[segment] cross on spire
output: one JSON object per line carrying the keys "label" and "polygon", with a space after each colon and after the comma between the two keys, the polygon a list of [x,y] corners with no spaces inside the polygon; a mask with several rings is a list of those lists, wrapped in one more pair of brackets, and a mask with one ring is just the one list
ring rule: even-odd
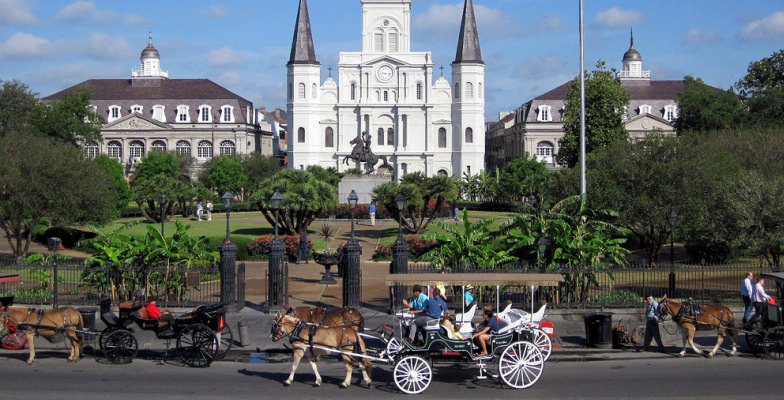
{"label": "cross on spire", "polygon": [[440,76],[443,77],[443,74],[444,68],[442,64],[439,69],[440,69]]}
{"label": "cross on spire", "polygon": [[332,77],[331,73],[332,69],[331,65],[329,68],[328,66],[328,73],[330,78]]}

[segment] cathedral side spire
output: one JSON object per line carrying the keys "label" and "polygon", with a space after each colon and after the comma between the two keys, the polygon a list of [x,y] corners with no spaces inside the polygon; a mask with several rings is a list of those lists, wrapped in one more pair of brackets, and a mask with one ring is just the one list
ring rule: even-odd
{"label": "cathedral side spire", "polygon": [[477,32],[475,16],[472,0],[465,0],[464,8],[459,37],[456,56],[454,63],[461,63],[465,62],[478,63],[483,63],[480,46],[478,32]]}
{"label": "cathedral side spire", "polygon": [[316,57],[308,11],[307,0],[300,0],[300,3],[293,38],[289,64],[319,64]]}

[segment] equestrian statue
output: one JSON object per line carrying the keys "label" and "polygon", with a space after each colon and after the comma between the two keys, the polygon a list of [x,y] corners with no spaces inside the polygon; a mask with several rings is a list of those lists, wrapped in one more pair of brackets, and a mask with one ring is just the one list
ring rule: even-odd
{"label": "equestrian statue", "polygon": [[358,137],[355,138],[350,141],[354,146],[350,155],[344,158],[344,163],[349,166],[349,160],[352,160],[358,163],[365,162],[365,174],[370,174],[376,170],[375,166],[380,159],[383,163],[378,167],[383,167],[390,171],[392,168],[388,162],[386,156],[382,155],[381,156],[374,154],[370,148],[371,136],[367,132],[363,132],[362,138]]}

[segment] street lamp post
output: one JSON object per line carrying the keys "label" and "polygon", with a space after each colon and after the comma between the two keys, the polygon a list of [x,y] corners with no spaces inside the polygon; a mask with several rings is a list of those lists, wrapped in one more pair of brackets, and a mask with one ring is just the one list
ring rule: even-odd
{"label": "street lamp post", "polygon": [[[393,249],[393,260],[390,266],[390,274],[404,274],[408,272],[408,247],[402,236],[402,225],[403,211],[405,204],[406,198],[402,193],[395,196],[395,201],[398,211],[399,228],[398,237]],[[405,286],[399,285],[395,285],[391,287],[390,300],[390,305],[389,309],[390,313],[394,313],[398,302],[407,295]]]}
{"label": "street lamp post", "polygon": [[288,281],[287,265],[283,261],[285,246],[279,239],[278,234],[278,226],[280,205],[283,199],[279,192],[275,191],[270,200],[270,205],[275,213],[275,218],[274,237],[270,247],[270,254],[268,264],[268,308],[270,312],[282,310],[287,300],[287,279]]}
{"label": "street lamp post", "polygon": [[671,232],[670,237],[670,267],[668,281],[669,281],[668,290],[669,291],[668,296],[674,296],[675,288],[675,284],[674,257],[674,231],[678,216],[676,212],[672,210],[669,216],[669,220]]}
{"label": "street lamp post", "polygon": [[348,198],[349,205],[351,212],[351,236],[346,246],[344,255],[345,265],[343,277],[343,307],[361,308],[361,274],[360,263],[361,247],[355,236],[354,223],[354,214],[358,201],[358,195],[353,188]]}
{"label": "street lamp post", "polygon": [[165,237],[164,225],[166,213],[166,208],[167,198],[164,192],[162,190],[160,193],[159,201],[159,205],[161,212],[160,211],[161,217],[161,237]]}
{"label": "street lamp post", "polygon": [[59,290],[58,284],[58,280],[57,253],[62,242],[59,237],[50,237],[47,242],[49,251],[52,252],[53,278],[53,307],[56,308],[58,307]]}
{"label": "street lamp post", "polygon": [[226,308],[227,313],[235,310],[237,298],[236,291],[237,287],[236,282],[236,253],[237,249],[230,239],[230,215],[233,197],[232,193],[227,191],[221,198],[225,201],[226,209],[226,235],[221,247],[221,301]]}

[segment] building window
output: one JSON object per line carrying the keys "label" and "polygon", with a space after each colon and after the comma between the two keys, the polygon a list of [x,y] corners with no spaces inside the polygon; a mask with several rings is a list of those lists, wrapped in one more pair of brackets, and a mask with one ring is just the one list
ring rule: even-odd
{"label": "building window", "polygon": [[466,172],[467,176],[471,176],[471,167],[469,166],[466,167]]}
{"label": "building window", "polygon": [[447,146],[447,134],[446,129],[442,127],[443,128],[439,128],[438,133],[438,147],[441,148],[446,148]]}
{"label": "building window", "polygon": [[186,123],[190,122],[189,111],[189,106],[183,105],[181,105],[177,107],[177,116],[176,118],[177,122]]}
{"label": "building window", "polygon": [[122,158],[122,145],[120,142],[116,141],[110,141],[107,145],[107,153],[110,158],[117,159],[118,161],[123,159]]}
{"label": "building window", "polygon": [[306,88],[304,83],[300,83],[298,86],[298,97],[302,99],[306,98]]}
{"label": "building window", "polygon": [[397,52],[398,50],[398,35],[396,30],[393,30],[388,33],[389,43],[389,52]]}
{"label": "building window", "polygon": [[465,142],[468,143],[473,143],[473,132],[472,128],[468,127],[470,128],[466,128],[465,133]]}
{"label": "building window", "polygon": [[221,109],[221,122],[228,123],[233,123],[234,121],[233,106],[228,105],[224,105]]}
{"label": "building window", "polygon": [[288,98],[291,99],[293,98],[293,85],[294,84],[290,83],[288,85]]}
{"label": "building window", "polygon": [[95,158],[98,156],[99,150],[97,143],[93,142],[89,142],[84,148],[84,156],[91,159]]}
{"label": "building window", "polygon": [[457,99],[461,98],[460,97],[460,85],[459,83],[455,83],[454,86],[454,97]]}
{"label": "building window", "polygon": [[643,104],[645,105],[640,105],[639,108],[640,115],[651,114],[652,108],[650,105],[647,105]]}
{"label": "building window", "polygon": [[378,128],[377,135],[377,143],[379,146],[383,146],[385,144],[384,137],[384,129],[382,128]]}
{"label": "building window", "polygon": [[176,152],[178,155],[189,156],[191,155],[191,146],[189,142],[184,140],[183,140],[176,142]]}
{"label": "building window", "polygon": [[416,90],[416,96],[417,100],[422,100],[422,88],[423,88],[421,83],[417,83]]}
{"label": "building window", "polygon": [[678,118],[677,111],[677,107],[674,105],[666,105],[664,109],[664,118],[668,121],[672,122],[673,121]]}
{"label": "building window", "polygon": [[436,173],[440,176],[448,176],[448,171],[445,170],[445,169],[441,169]]}
{"label": "building window", "polygon": [[305,141],[305,129],[301,127],[298,130],[298,142],[300,143],[304,143]]}
{"label": "building window", "polygon": [[109,116],[107,120],[109,122],[111,122],[121,117],[121,107],[116,105],[114,105],[109,107]]}
{"label": "building window", "polygon": [[157,140],[152,143],[151,149],[154,151],[165,152],[167,149],[166,142],[165,142],[161,140]]}
{"label": "building window", "polygon": [[471,82],[467,82],[465,88],[465,97],[469,99],[473,99],[473,85]]}
{"label": "building window", "polygon": [[156,105],[154,106],[153,107],[152,118],[158,121],[162,122],[166,122],[165,107],[166,106],[160,105]]}
{"label": "building window", "polygon": [[313,83],[312,86],[312,95],[311,93],[312,99],[317,99],[318,87],[316,83]]}
{"label": "building window", "polygon": [[213,152],[212,142],[207,140],[203,140],[198,143],[197,152],[197,157],[204,159],[212,158]]}
{"label": "building window", "polygon": [[129,155],[131,159],[135,161],[140,160],[143,156],[145,152],[144,143],[141,141],[136,140],[130,142],[129,147]]}
{"label": "building window", "polygon": [[537,161],[546,163],[547,164],[553,164],[553,158],[554,148],[553,144],[549,142],[544,141],[538,143],[536,149],[536,155]]}
{"label": "building window", "polygon": [[334,147],[334,132],[332,127],[327,127],[325,131],[325,147],[329,147],[330,148]]}
{"label": "building window", "polygon": [[388,102],[389,97],[388,92],[389,91],[384,91],[383,94],[383,100],[384,102]]}
{"label": "building window", "polygon": [[401,176],[403,176],[407,175],[408,172],[407,163],[402,163],[401,166]]}
{"label": "building window", "polygon": [[142,114],[143,112],[143,106],[139,105],[132,105],[131,108],[131,113],[135,113]]}
{"label": "building window", "polygon": [[542,122],[552,122],[551,106],[547,105],[541,105],[538,107],[537,120],[537,121]]}
{"label": "building window", "polygon": [[478,83],[478,97],[481,98],[483,97],[483,85],[482,83]]}
{"label": "building window", "polygon": [[384,36],[383,31],[378,31],[374,33],[373,46],[373,51],[376,52],[383,52],[383,44]]}
{"label": "building window", "polygon": [[394,129],[392,128],[388,128],[387,131],[387,145],[394,145]]}
{"label": "building window", "polygon": [[351,100],[356,100],[356,85],[355,83],[351,83],[350,90],[350,96]]}
{"label": "building window", "polygon": [[220,143],[220,155],[223,156],[234,156],[236,153],[236,149],[235,145],[232,141],[228,140],[225,140]]}
{"label": "building window", "polygon": [[199,115],[198,119],[200,123],[201,122],[207,123],[212,122],[211,107],[207,105],[203,105],[199,107]]}

